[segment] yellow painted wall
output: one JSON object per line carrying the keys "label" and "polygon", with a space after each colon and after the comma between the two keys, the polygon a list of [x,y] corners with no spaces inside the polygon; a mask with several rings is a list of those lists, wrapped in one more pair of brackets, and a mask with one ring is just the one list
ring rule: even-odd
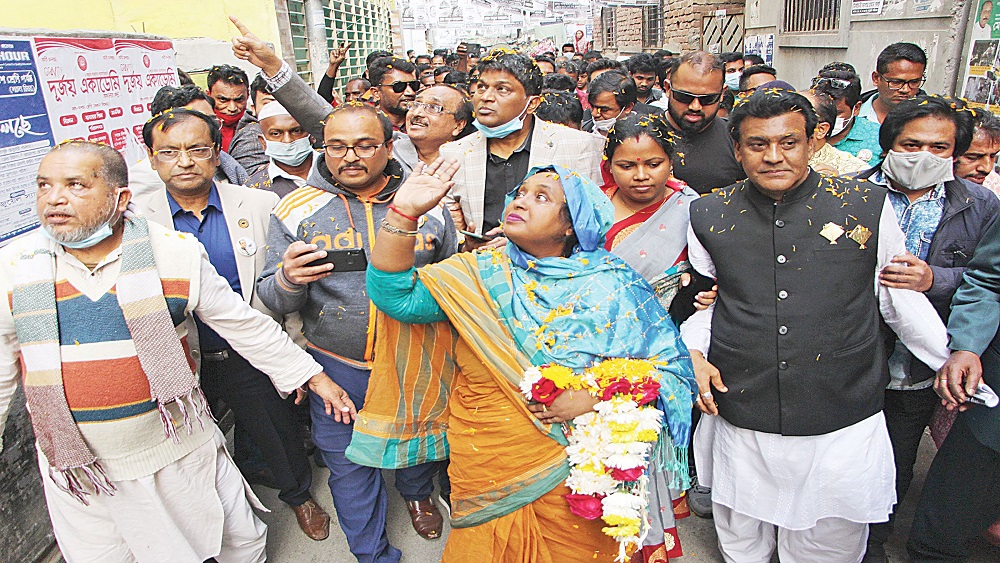
{"label": "yellow painted wall", "polygon": [[280,54],[280,41],[273,0],[0,0],[0,11],[3,15],[0,26],[12,28],[42,28],[56,30],[100,30],[161,35],[173,38],[206,37],[227,41],[237,33],[227,16],[235,15],[264,40],[273,44]]}

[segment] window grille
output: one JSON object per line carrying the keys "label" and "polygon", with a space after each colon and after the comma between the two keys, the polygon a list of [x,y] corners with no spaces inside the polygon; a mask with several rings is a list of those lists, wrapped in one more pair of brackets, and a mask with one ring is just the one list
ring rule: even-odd
{"label": "window grille", "polygon": [[804,32],[814,32],[837,31],[840,26],[840,16],[841,0],[784,0],[784,12],[783,31],[791,33]]}
{"label": "window grille", "polygon": [[287,6],[295,63],[295,69],[298,75],[309,84],[313,83],[310,61],[304,2],[300,0],[287,0]]}
{"label": "window grille", "polygon": [[659,49],[663,41],[663,21],[662,4],[643,6],[643,30],[642,37],[644,49]]}
{"label": "window grille", "polygon": [[338,91],[344,87],[348,81],[361,75],[365,70],[365,57],[371,52],[377,50],[392,51],[392,42],[390,26],[390,10],[387,3],[364,0],[324,0],[324,16],[326,27],[328,49],[332,50],[337,45],[348,42],[353,44],[339,70],[334,88]]}
{"label": "window grille", "polygon": [[617,46],[616,27],[616,19],[615,8],[611,7],[602,7],[601,12],[602,25],[604,32],[604,48],[611,48]]}

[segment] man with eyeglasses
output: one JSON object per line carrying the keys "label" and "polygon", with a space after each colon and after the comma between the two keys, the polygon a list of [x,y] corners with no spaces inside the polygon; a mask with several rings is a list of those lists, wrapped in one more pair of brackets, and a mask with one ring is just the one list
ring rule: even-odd
{"label": "man with eyeglasses", "polygon": [[813,90],[829,95],[836,104],[837,116],[828,140],[836,149],[847,152],[872,165],[879,161],[882,151],[879,141],[879,124],[864,118],[858,118],[862,104],[861,95],[861,81],[852,65],[835,61],[823,67],[812,81]]}
{"label": "man with eyeglasses", "polygon": [[878,91],[866,100],[860,109],[859,116],[874,122],[881,124],[890,110],[902,101],[913,98],[919,93],[926,78],[927,57],[923,49],[913,43],[899,42],[887,46],[878,56],[875,70],[872,74],[872,80]]}
{"label": "man with eyeglasses", "polygon": [[[393,213],[391,201],[405,174],[399,164],[390,158],[393,126],[385,115],[371,106],[354,103],[335,108],[327,118],[324,130],[324,156],[311,171],[307,187],[291,192],[273,212],[268,237],[266,266],[257,283],[262,301],[280,314],[301,313],[308,350],[359,404],[363,404],[375,346],[375,312],[365,291],[365,272],[362,266],[337,272],[332,261],[321,260],[346,253],[363,256],[369,254],[374,235],[387,213]],[[332,474],[329,481],[339,522],[358,561],[383,563],[399,561],[400,552],[389,544],[385,530],[387,491],[379,469],[356,464],[345,456],[354,426],[342,426],[311,405],[314,441]],[[430,496],[433,489],[432,477],[439,469],[438,463],[427,463],[396,471],[396,486],[406,501],[416,532],[429,539],[441,536],[443,518]],[[450,215],[439,208],[423,217],[416,236],[417,255],[422,264],[440,261],[457,250],[456,231]]]}
{"label": "man with eyeglasses", "polygon": [[[213,119],[199,112],[180,108],[161,113],[150,120],[146,140],[151,164],[165,185],[165,189],[137,196],[134,201],[145,217],[168,228],[192,234],[204,247],[210,262],[232,289],[254,308],[281,322],[283,317],[268,310],[254,290],[254,284],[264,265],[264,248],[271,209],[279,202],[274,193],[216,181],[214,177],[219,160],[220,131]],[[223,337],[196,318],[197,340],[192,339],[192,348],[200,352],[202,388],[216,417],[221,417],[221,402],[233,410],[237,425],[259,450],[280,499],[294,509],[301,530],[313,540],[323,540],[329,535],[329,516],[310,496],[312,468],[290,405],[277,392],[266,374],[250,365]]]}
{"label": "man with eyeglasses", "polygon": [[[151,103],[151,111],[154,116],[170,108],[185,108],[200,112],[213,118],[217,124],[221,123],[215,115],[214,108],[214,100],[206,95],[201,89],[194,85],[186,85],[181,87],[165,86],[156,92]],[[143,194],[159,192],[164,189],[163,182],[155,172],[147,157],[129,166],[130,191],[137,197]],[[216,168],[215,179],[237,185],[243,184],[249,177],[248,172],[228,153],[222,151],[219,155],[219,164]]]}
{"label": "man with eyeglasses", "polygon": [[724,66],[720,59],[705,51],[695,51],[682,56],[679,63],[670,73],[664,83],[667,105],[667,119],[674,131],[679,134],[683,142],[674,166],[674,176],[684,181],[699,193],[704,194],[713,189],[729,185],[746,177],[743,169],[736,160],[726,121],[717,116],[724,87]]}
{"label": "man with eyeglasses", "polygon": [[[376,108],[359,102],[346,103],[332,110],[278,55],[235,18],[231,18],[242,35],[234,39],[234,55],[259,67],[277,101],[313,134],[321,136],[324,143],[323,158],[317,158],[307,180],[308,185],[287,195],[273,212],[268,233],[266,268],[257,280],[262,302],[280,314],[300,313],[308,352],[331,371],[327,373],[363,405],[375,344],[375,311],[365,291],[364,263],[381,223],[390,209],[393,196],[407,174],[397,159],[391,158],[396,138],[390,118]],[[313,439],[331,473],[329,483],[339,521],[353,554],[361,562],[396,563],[401,552],[389,544],[386,534],[387,491],[378,468],[356,464],[344,455],[354,428],[337,424],[323,412],[314,408],[310,397]],[[414,530],[427,540],[442,536],[443,518],[432,498],[434,474],[440,474],[442,464],[434,461],[395,471],[395,484],[406,503]],[[417,263],[421,265],[442,260],[457,251],[457,232],[450,214],[440,207],[422,217],[415,237]],[[348,271],[333,271],[333,263],[349,252],[354,267]],[[446,479],[442,477],[441,499],[446,504],[449,494]],[[296,115],[292,105],[298,106],[303,115]],[[369,75],[380,65],[373,62]]]}
{"label": "man with eyeglasses", "polygon": [[401,135],[394,140],[393,151],[395,157],[409,173],[420,163],[429,165],[438,159],[441,146],[448,142],[461,138],[470,132],[470,125],[473,118],[471,102],[463,91],[453,85],[441,84],[422,89],[411,104],[406,119],[406,135]]}
{"label": "man with eyeglasses", "polygon": [[372,85],[372,99],[378,108],[387,114],[395,131],[405,131],[406,114],[409,108],[409,104],[415,99],[416,92],[420,90],[421,84],[417,78],[415,65],[406,60],[393,57],[384,57],[374,60],[368,70],[369,78]]}

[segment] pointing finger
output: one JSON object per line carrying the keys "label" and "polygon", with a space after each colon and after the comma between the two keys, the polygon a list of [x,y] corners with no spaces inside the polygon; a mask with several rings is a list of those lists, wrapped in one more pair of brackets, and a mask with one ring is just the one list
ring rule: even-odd
{"label": "pointing finger", "polygon": [[248,35],[253,33],[235,16],[230,14],[229,19],[235,26],[242,35]]}

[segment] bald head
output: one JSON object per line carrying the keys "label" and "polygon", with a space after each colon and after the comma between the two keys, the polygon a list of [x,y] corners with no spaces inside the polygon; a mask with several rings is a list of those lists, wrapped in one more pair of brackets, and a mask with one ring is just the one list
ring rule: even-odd
{"label": "bald head", "polygon": [[102,166],[95,172],[110,188],[128,187],[128,170],[126,162],[120,153],[109,145],[87,141],[74,140],[64,142],[57,145],[51,150],[49,154],[57,152],[64,153],[68,151],[77,152],[97,157],[100,161]]}
{"label": "bald head", "polygon": [[349,115],[363,114],[376,119],[381,127],[384,134],[384,141],[391,140],[393,135],[393,126],[387,115],[377,108],[368,104],[360,102],[346,102],[329,113],[324,121],[324,127],[327,131],[332,123],[343,117],[345,118]]}

